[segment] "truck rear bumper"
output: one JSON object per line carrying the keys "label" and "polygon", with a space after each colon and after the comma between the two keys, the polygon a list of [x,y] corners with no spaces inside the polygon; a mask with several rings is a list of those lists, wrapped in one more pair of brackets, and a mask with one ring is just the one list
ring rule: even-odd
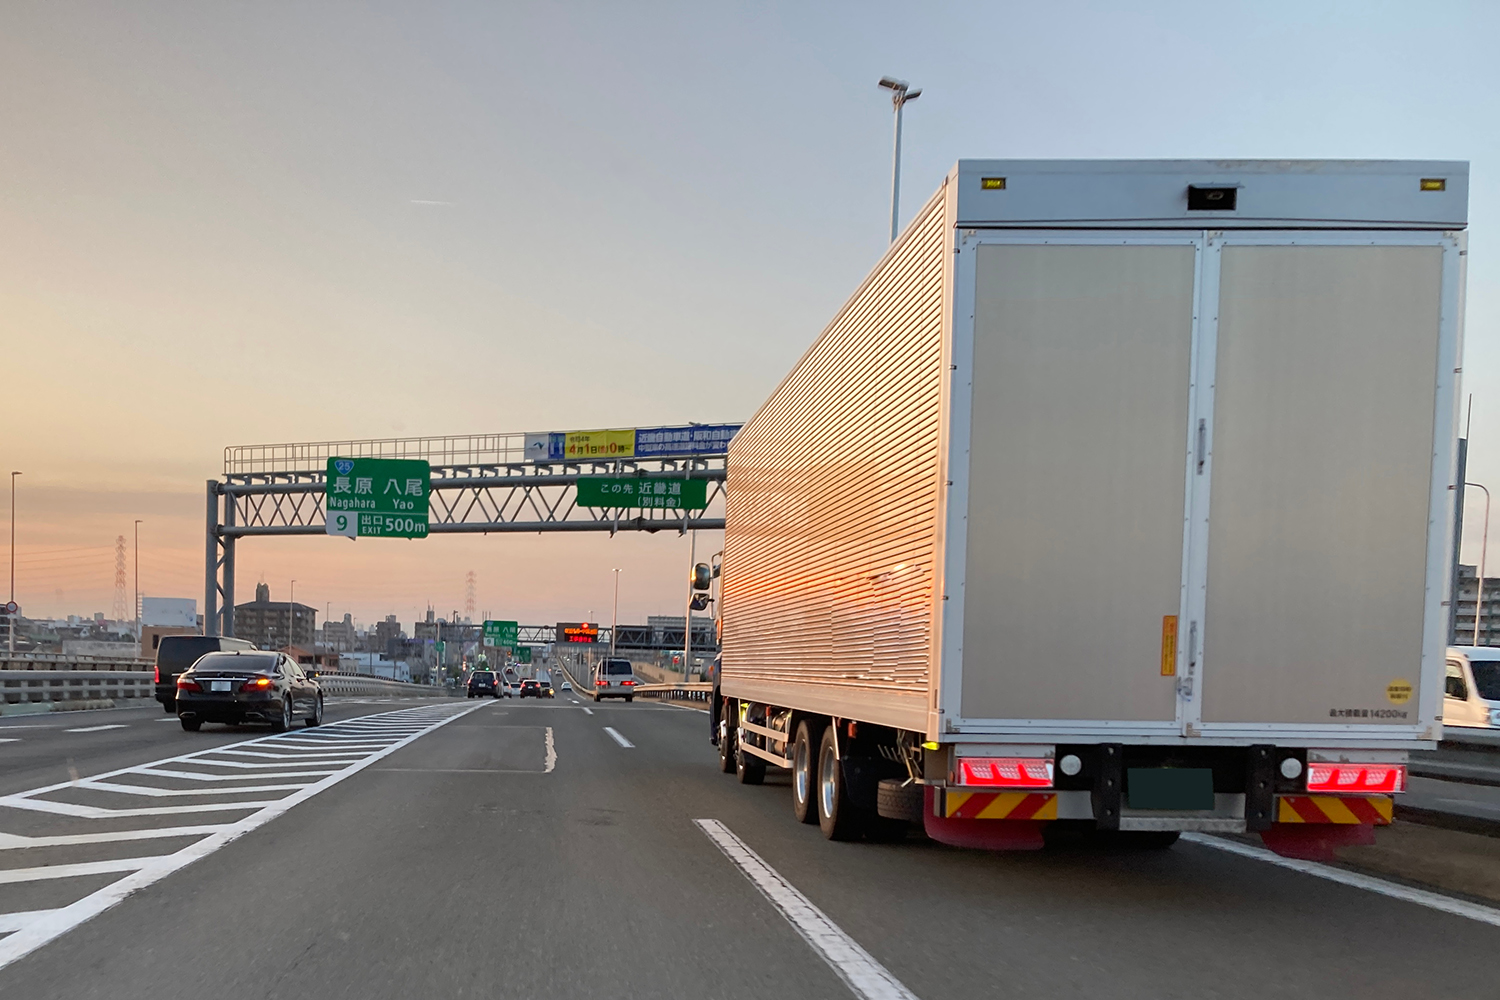
{"label": "truck rear bumper", "polygon": [[[932,815],[953,820],[1006,820],[1015,821],[1096,820],[1091,793],[1082,790],[991,792],[969,790],[950,786],[933,788]],[[1277,795],[1276,800],[1276,824],[1388,825],[1392,821],[1393,799],[1389,796]],[[1191,831],[1237,833],[1246,832],[1245,797],[1243,793],[1215,793],[1213,810],[1177,811],[1122,808],[1118,828],[1122,830]]]}

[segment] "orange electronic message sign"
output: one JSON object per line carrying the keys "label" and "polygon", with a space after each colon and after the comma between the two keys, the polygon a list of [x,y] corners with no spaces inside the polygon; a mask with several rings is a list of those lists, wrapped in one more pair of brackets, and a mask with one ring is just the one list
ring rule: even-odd
{"label": "orange electronic message sign", "polygon": [[577,643],[592,644],[597,643],[598,639],[599,626],[595,623],[573,622],[571,623],[558,623],[556,629],[556,642],[561,643]]}

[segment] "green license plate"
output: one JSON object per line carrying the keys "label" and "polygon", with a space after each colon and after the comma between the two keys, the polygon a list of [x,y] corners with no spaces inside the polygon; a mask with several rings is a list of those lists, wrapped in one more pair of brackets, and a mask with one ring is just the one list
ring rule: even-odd
{"label": "green license plate", "polygon": [[1127,772],[1127,805],[1133,809],[1158,810],[1211,810],[1214,806],[1213,771],[1206,768],[1130,768]]}

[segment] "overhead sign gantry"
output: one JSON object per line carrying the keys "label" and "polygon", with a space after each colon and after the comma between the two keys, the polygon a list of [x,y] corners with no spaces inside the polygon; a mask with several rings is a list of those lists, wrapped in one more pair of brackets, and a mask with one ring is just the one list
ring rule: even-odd
{"label": "overhead sign gantry", "polygon": [[692,425],[669,427],[566,432],[496,434],[235,446],[225,449],[223,479],[208,481],[204,619],[206,634],[234,635],[236,543],[239,539],[258,536],[329,535],[417,539],[447,533],[709,530],[724,528],[723,493],[728,442],[739,424]]}

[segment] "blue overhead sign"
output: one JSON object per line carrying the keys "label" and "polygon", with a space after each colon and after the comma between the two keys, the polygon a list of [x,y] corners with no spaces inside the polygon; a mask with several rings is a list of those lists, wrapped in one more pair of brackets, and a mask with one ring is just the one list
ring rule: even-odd
{"label": "blue overhead sign", "polygon": [[723,454],[727,451],[729,441],[742,425],[703,425],[580,432],[554,432],[525,435],[525,460],[542,463],[575,461],[581,458],[660,458]]}
{"label": "blue overhead sign", "polygon": [[730,440],[742,425],[693,425],[682,427],[636,429],[635,457],[640,458],[721,454],[727,452]]}

